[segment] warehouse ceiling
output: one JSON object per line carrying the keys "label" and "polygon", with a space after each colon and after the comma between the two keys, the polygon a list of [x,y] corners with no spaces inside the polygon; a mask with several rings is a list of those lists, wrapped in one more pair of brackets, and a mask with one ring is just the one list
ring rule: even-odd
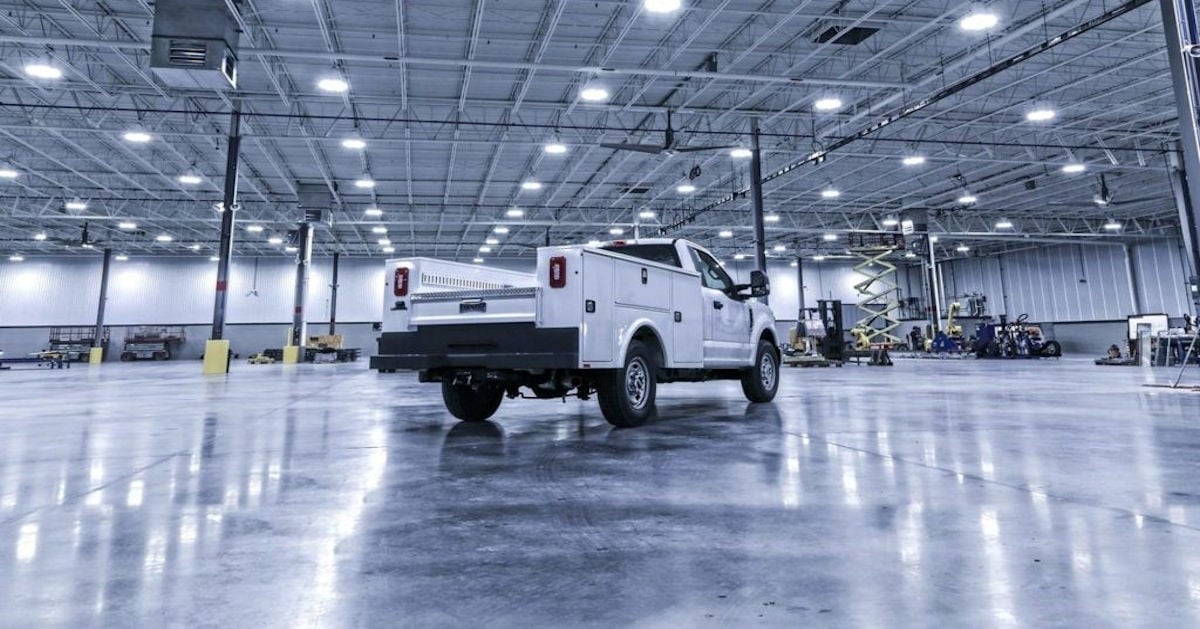
{"label": "warehouse ceiling", "polygon": [[[241,32],[238,90],[168,88],[149,68],[154,5],[146,0],[12,0],[0,3],[0,174],[17,176],[0,180],[0,252],[6,255],[88,254],[105,245],[125,254],[211,255],[216,245],[231,109],[240,102],[243,133],[236,255],[289,255],[279,242],[302,216],[296,200],[299,184],[320,184],[332,193],[333,209],[316,236],[317,253],[431,255],[463,259],[528,256],[535,246],[664,233],[695,239],[728,256],[752,251],[749,170],[752,120],[761,128],[768,243],[774,256],[838,254],[859,231],[897,230],[893,218],[923,210],[950,255],[980,255],[1030,244],[1130,239],[1174,232],[1176,224],[1165,151],[1176,138],[1175,110],[1157,2],[1036,1],[1030,2],[688,0],[676,11],[654,12],[640,0],[388,0],[228,0],[238,13]],[[626,142],[664,147],[670,113],[671,149],[653,153],[602,146]],[[1052,47],[1043,44],[1082,24],[1085,31]],[[62,78],[44,78],[36,65],[62,70]],[[329,79],[345,81],[346,92],[328,92]],[[1023,51],[1036,52],[1016,64],[1003,62]],[[126,139],[131,130],[148,135],[146,143]]]}

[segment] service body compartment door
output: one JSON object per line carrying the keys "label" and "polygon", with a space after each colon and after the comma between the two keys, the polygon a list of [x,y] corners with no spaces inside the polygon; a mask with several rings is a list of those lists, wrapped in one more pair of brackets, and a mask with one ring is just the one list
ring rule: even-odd
{"label": "service body compartment door", "polygon": [[623,260],[616,265],[615,280],[615,303],[632,307],[666,311],[670,309],[671,295],[670,283],[673,272],[652,265],[643,265]]}
{"label": "service body compartment door", "polygon": [[672,323],[673,342],[675,354],[673,358],[676,363],[702,365],[704,358],[704,312],[699,278],[691,275],[672,274],[671,283]]}
{"label": "service body compartment door", "polygon": [[609,257],[600,255],[583,255],[584,274],[584,285],[583,290],[584,308],[581,331],[581,363],[606,363],[614,360],[615,346],[617,342],[613,319],[615,260]]}

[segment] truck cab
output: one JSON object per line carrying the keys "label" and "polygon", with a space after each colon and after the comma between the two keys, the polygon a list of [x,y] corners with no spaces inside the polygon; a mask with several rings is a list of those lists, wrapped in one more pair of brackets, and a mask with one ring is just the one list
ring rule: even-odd
{"label": "truck cab", "polygon": [[447,407],[459,419],[479,422],[491,416],[505,397],[516,398],[526,388],[537,398],[589,397],[595,393],[607,420],[617,426],[637,426],[653,416],[658,383],[739,378],[749,400],[769,402],[777,390],[779,357],[771,310],[754,299],[770,293],[765,275],[755,270],[750,284],[736,285],[712,252],[683,239],[612,241],[601,246],[544,247],[538,250],[537,271],[531,274],[422,258],[388,260],[390,284],[378,354],[371,359],[372,367],[385,372],[415,368],[424,382],[441,383]]}

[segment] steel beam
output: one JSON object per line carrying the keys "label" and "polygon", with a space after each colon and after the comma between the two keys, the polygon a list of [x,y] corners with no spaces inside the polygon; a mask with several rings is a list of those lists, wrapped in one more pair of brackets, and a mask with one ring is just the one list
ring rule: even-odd
{"label": "steel beam", "polygon": [[112,253],[112,248],[105,248],[103,251],[103,258],[95,330],[93,337],[93,347],[102,347],[103,329],[105,321],[106,308]]}
{"label": "steel beam", "polygon": [[[763,193],[762,184],[762,163],[758,121],[754,118],[751,123],[752,147],[751,172],[751,189],[753,205],[753,222],[755,238],[755,260],[757,268],[765,274],[767,272]],[[769,298],[764,297],[762,302],[767,303]]]}
{"label": "steel beam", "polygon": [[294,298],[292,334],[292,345],[303,348],[307,340],[306,315],[304,308],[307,299],[309,272],[311,261],[313,234],[312,224],[304,222],[299,225],[296,247],[298,247]]}
{"label": "steel beam", "polygon": [[1200,59],[1196,56],[1200,51],[1200,18],[1197,14],[1197,3],[1193,0],[1160,0],[1163,25],[1176,100],[1182,160],[1177,156],[1170,156],[1172,171],[1172,185],[1180,218],[1181,230],[1191,276],[1200,276],[1200,226],[1197,222],[1196,209],[1200,204],[1200,103],[1200,86],[1197,82],[1200,77]]}
{"label": "steel beam", "polygon": [[217,275],[211,340],[223,340],[225,322],[231,257],[233,249],[233,239],[235,220],[239,164],[240,134],[240,110],[236,106],[231,114],[223,195]]}
{"label": "steel beam", "polygon": [[329,330],[330,335],[336,334],[337,307],[339,282],[338,284],[340,253],[335,252],[332,257],[332,268],[330,289],[331,289],[330,297]]}

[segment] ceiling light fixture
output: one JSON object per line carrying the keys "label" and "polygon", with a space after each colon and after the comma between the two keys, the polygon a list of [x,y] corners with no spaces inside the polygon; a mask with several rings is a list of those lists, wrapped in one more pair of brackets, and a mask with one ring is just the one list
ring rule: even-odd
{"label": "ceiling light fixture", "polygon": [[384,253],[389,253],[387,254],[393,253],[395,252],[395,248],[391,246],[385,246],[387,247],[382,247],[381,251]]}
{"label": "ceiling light fixture", "polygon": [[489,238],[485,239],[485,244],[488,245],[497,245],[500,243],[499,239],[493,238]]}
{"label": "ceiling light fixture", "polygon": [[905,253],[904,257],[909,259],[913,259],[917,257],[916,253],[910,251]]}
{"label": "ceiling light fixture", "polygon": [[814,102],[814,108],[818,111],[828,112],[836,111],[842,108],[843,103],[840,99],[833,97],[821,98]]}
{"label": "ceiling light fixture", "polygon": [[1066,174],[1078,174],[1086,171],[1087,169],[1086,165],[1079,163],[1073,163],[1065,165],[1061,168],[1062,172]]}
{"label": "ceiling light fixture", "polygon": [[747,256],[744,254],[740,254],[740,253],[734,255],[734,260],[736,261],[740,261],[745,260]]}
{"label": "ceiling light fixture", "polygon": [[350,137],[342,140],[341,144],[343,148],[354,150],[361,150],[366,148],[367,144],[365,140],[357,137]]}
{"label": "ceiling light fixture", "polygon": [[609,235],[619,236],[623,235],[625,232],[623,228],[616,227],[609,229]]}
{"label": "ceiling light fixture", "polygon": [[493,233],[502,235],[510,233],[510,228],[505,226],[497,226],[493,228]]}
{"label": "ceiling light fixture", "polygon": [[279,237],[271,237],[266,241],[271,245],[279,245],[283,243],[283,239]]}
{"label": "ceiling light fixture", "polygon": [[123,262],[124,261],[128,261],[129,257],[127,255],[121,254],[116,256],[115,255],[115,260]]}
{"label": "ceiling light fixture", "polygon": [[642,219],[653,219],[656,217],[656,213],[654,211],[650,211],[641,211],[638,216]]}
{"label": "ceiling light fixture", "polygon": [[13,255],[8,258],[10,262],[22,262],[24,261],[24,257],[20,255]]}
{"label": "ceiling light fixture", "polygon": [[962,30],[970,32],[976,32],[986,30],[993,28],[998,24],[999,20],[998,16],[992,13],[984,12],[973,12],[962,18],[959,22],[959,26]]}
{"label": "ceiling light fixture", "polygon": [[362,189],[371,189],[376,186],[376,182],[371,179],[363,178],[365,179],[359,179],[354,182],[355,187]]}
{"label": "ceiling light fixture", "polygon": [[837,241],[839,238],[838,234],[832,233],[828,233],[823,235],[823,240],[830,242]]}
{"label": "ceiling light fixture", "polygon": [[1104,225],[1104,229],[1110,231],[1120,231],[1123,227],[1122,223],[1112,220],[1111,220]]}
{"label": "ceiling light fixture", "polygon": [[260,233],[264,231],[264,227],[260,225],[249,225],[244,229],[251,233]]}
{"label": "ceiling light fixture", "polygon": [[995,226],[998,229],[1009,229],[1013,228],[1013,223],[1006,219],[1002,219],[996,223]]}
{"label": "ceiling light fixture", "polygon": [[295,246],[286,246],[284,249],[285,252],[290,253],[294,253],[298,252],[298,248]]}
{"label": "ceiling light fixture", "polygon": [[150,134],[142,131],[128,131],[123,135],[123,139],[129,142],[136,143],[148,143],[153,139]]}
{"label": "ceiling light fixture", "polygon": [[32,63],[25,66],[24,70],[27,75],[34,78],[41,79],[55,80],[63,78],[63,71],[57,67],[42,63]]}
{"label": "ceiling light fixture", "polygon": [[1049,109],[1036,109],[1026,113],[1026,120],[1030,122],[1044,122],[1052,120],[1056,117],[1056,111]]}
{"label": "ceiling light fixture", "polygon": [[676,187],[677,192],[681,194],[690,194],[696,192],[696,187],[691,184],[681,184]]}
{"label": "ceiling light fixture", "polygon": [[13,179],[17,178],[21,174],[17,170],[9,168],[0,168],[0,178],[9,179]]}
{"label": "ceiling light fixture", "polygon": [[560,155],[567,152],[567,148],[565,145],[558,142],[552,142],[544,145],[543,149],[545,153],[555,155]]}
{"label": "ceiling light fixture", "polygon": [[608,90],[603,87],[597,86],[590,86],[581,90],[579,94],[581,99],[591,102],[602,102],[608,100],[609,96]]}
{"label": "ceiling light fixture", "polygon": [[527,191],[537,191],[542,189],[543,184],[537,181],[532,180],[528,180],[521,183],[521,189]]}
{"label": "ceiling light fixture", "polygon": [[156,242],[168,243],[173,241],[173,237],[166,234],[162,234],[155,237]]}
{"label": "ceiling light fixture", "polygon": [[894,216],[887,216],[881,222],[883,226],[889,227],[893,227],[899,224],[900,222],[898,218]]}
{"label": "ceiling light fixture", "polygon": [[87,203],[79,200],[73,200],[65,203],[65,209],[72,211],[83,211],[87,209],[88,205]]}
{"label": "ceiling light fixture", "polygon": [[377,241],[377,245],[384,246],[388,246],[392,244],[391,240],[387,238],[382,238]]}
{"label": "ceiling light fixture", "polygon": [[772,214],[764,216],[764,222],[769,223],[776,223],[780,222],[780,216],[776,214]]}
{"label": "ceiling light fixture", "polygon": [[212,262],[219,262],[220,260],[221,259],[217,256],[210,256],[209,260]]}
{"label": "ceiling light fixture", "polygon": [[472,260],[476,264],[480,264],[484,263],[484,259],[482,258],[477,257]]}
{"label": "ceiling light fixture", "polygon": [[37,241],[44,241],[47,239],[47,235],[43,232],[41,232],[34,235],[33,239]]}
{"label": "ceiling light fixture", "polygon": [[940,240],[939,236],[935,235],[930,235],[928,240],[932,243],[936,243]]}
{"label": "ceiling light fixture", "polygon": [[507,218],[519,218],[523,217],[525,213],[521,208],[514,207],[507,210],[505,214]]}
{"label": "ceiling light fixture", "polygon": [[373,207],[371,208],[367,208],[364,212],[365,215],[371,217],[379,217],[383,215],[383,211],[378,208]]}
{"label": "ceiling light fixture", "polygon": [[730,230],[722,230],[717,234],[721,238],[732,238],[734,233]]}
{"label": "ceiling light fixture", "polygon": [[970,247],[964,244],[957,247],[956,246],[956,251],[960,253],[966,253],[970,251]]}
{"label": "ceiling light fixture", "polygon": [[682,4],[680,0],[644,0],[643,7],[647,12],[660,14],[671,13],[679,10]]}
{"label": "ceiling light fixture", "polygon": [[742,147],[738,147],[730,150],[730,156],[735,159],[746,159],[752,157],[753,153],[751,149]]}
{"label": "ceiling light fixture", "polygon": [[479,247],[478,251],[481,253],[490,253],[492,252],[492,248],[490,246],[484,245]]}
{"label": "ceiling light fixture", "polygon": [[188,173],[190,174],[186,174],[180,175],[177,179],[179,183],[187,185],[197,185],[203,182],[203,178],[198,175]]}
{"label": "ceiling light fixture", "polygon": [[587,244],[587,246],[595,248],[597,247],[601,247],[604,243],[602,241],[596,240],[590,240]]}
{"label": "ceiling light fixture", "polygon": [[784,245],[780,244],[773,247],[773,251],[780,253],[787,251],[787,247]]}
{"label": "ceiling light fixture", "polygon": [[962,205],[968,205],[976,203],[978,201],[977,197],[968,193],[964,194],[957,199],[957,202]]}
{"label": "ceiling light fixture", "polygon": [[119,229],[126,230],[133,230],[137,229],[138,225],[134,222],[125,221],[118,223]]}
{"label": "ceiling light fixture", "polygon": [[343,93],[349,90],[349,85],[345,80],[338,78],[331,77],[322,79],[317,83],[317,87],[323,91],[335,93]]}
{"label": "ceiling light fixture", "polygon": [[821,191],[822,198],[829,199],[836,199],[840,197],[842,193],[838,190],[833,188],[828,188]]}
{"label": "ceiling light fixture", "polygon": [[189,246],[189,249],[193,251],[200,251],[201,249],[201,245],[199,244],[194,244]]}
{"label": "ceiling light fixture", "polygon": [[822,255],[815,255],[814,257],[813,255],[813,260],[817,262],[822,262],[826,260],[826,256]]}
{"label": "ceiling light fixture", "polygon": [[911,155],[903,158],[901,163],[905,166],[916,166],[924,164],[926,162],[926,158],[924,156],[916,155]]}
{"label": "ceiling light fixture", "polygon": [[376,226],[372,228],[372,233],[379,234],[386,234],[389,230],[383,226]]}

